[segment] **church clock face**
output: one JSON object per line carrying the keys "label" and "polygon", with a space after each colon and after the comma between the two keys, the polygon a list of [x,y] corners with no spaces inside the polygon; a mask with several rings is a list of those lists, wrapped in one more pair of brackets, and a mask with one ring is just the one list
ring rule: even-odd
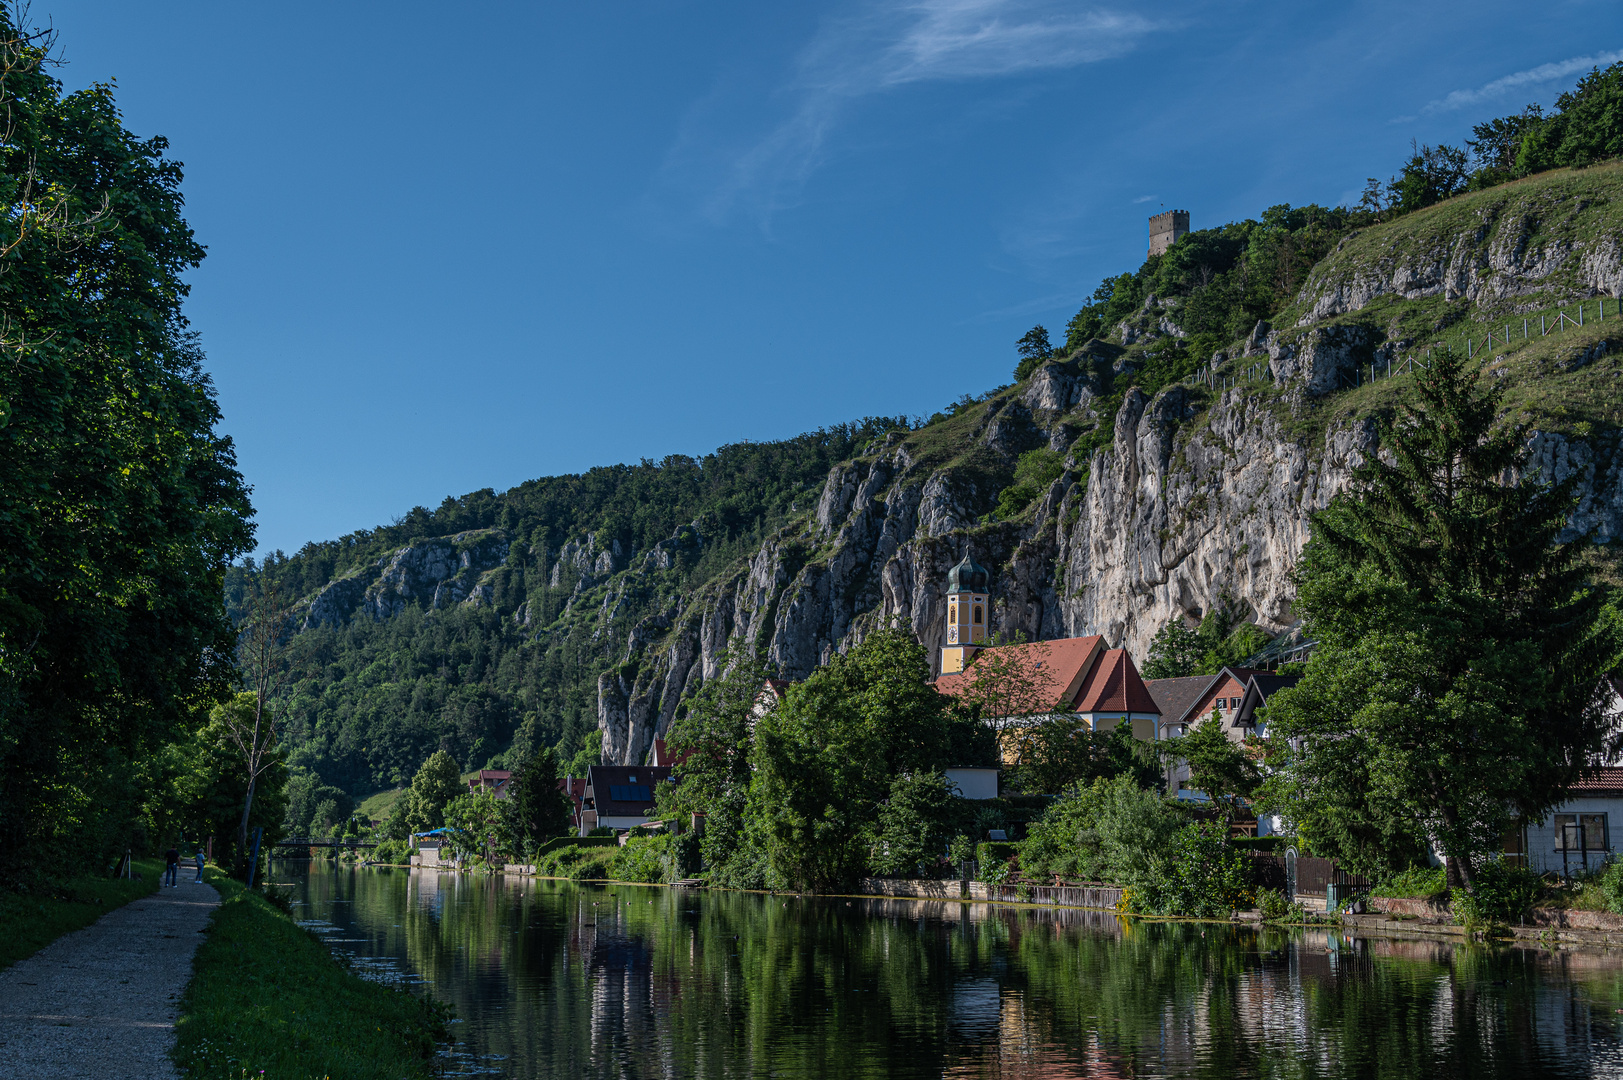
{"label": "church clock face", "polygon": [[947,639],[949,644],[956,644],[958,641],[958,628],[954,625],[949,625]]}

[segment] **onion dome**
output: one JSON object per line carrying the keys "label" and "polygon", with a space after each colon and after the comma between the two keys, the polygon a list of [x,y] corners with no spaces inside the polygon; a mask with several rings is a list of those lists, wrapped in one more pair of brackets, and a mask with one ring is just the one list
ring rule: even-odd
{"label": "onion dome", "polygon": [[969,592],[974,593],[986,593],[990,574],[985,568],[976,563],[966,554],[963,560],[949,571],[947,593]]}

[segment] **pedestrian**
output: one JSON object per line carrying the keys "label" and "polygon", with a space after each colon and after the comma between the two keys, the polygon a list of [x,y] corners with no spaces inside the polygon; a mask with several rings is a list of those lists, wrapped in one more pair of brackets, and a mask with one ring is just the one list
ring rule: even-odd
{"label": "pedestrian", "polygon": [[199,846],[195,854],[196,872],[196,877],[194,883],[202,883],[205,860],[205,855],[203,847]]}
{"label": "pedestrian", "polygon": [[169,886],[178,887],[177,879],[180,856],[177,847],[172,847],[165,852],[166,867],[163,884]]}

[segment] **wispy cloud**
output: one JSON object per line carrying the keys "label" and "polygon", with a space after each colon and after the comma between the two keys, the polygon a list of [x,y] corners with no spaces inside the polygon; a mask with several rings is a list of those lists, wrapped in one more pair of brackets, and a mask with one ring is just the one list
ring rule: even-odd
{"label": "wispy cloud", "polygon": [[[852,107],[865,98],[911,84],[997,78],[1073,67],[1123,55],[1161,25],[1147,17],[1100,8],[1079,11],[1062,0],[888,0],[864,5],[859,13],[828,19],[800,55],[779,94],[788,104],[787,115],[768,133],[725,158],[705,200],[706,216],[719,220],[747,200],[764,220],[775,210],[796,200],[807,178],[821,164],[831,134]],[[694,146],[678,146],[667,161],[667,169],[694,165]]]}
{"label": "wispy cloud", "polygon": [[1623,59],[1623,51],[1610,51],[1553,62],[1501,77],[1474,89],[1457,90],[1424,106],[1421,112],[1428,115],[1465,108],[1501,98],[1512,92],[1545,84],[1584,72],[1593,67],[1604,67]]}
{"label": "wispy cloud", "polygon": [[1141,204],[1153,201],[1158,197],[1155,195],[1143,195],[1132,199],[1132,204]]}

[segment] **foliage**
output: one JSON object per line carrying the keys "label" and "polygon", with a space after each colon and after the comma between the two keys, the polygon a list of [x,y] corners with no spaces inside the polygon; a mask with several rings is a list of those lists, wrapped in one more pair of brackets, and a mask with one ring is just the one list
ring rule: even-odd
{"label": "foliage", "polygon": [[667,751],[679,760],[671,773],[676,783],[657,786],[658,812],[662,817],[682,817],[695,812],[707,812],[730,794],[745,792],[751,779],[750,757],[757,714],[764,715],[776,707],[777,698],[765,688],[774,671],[743,649],[726,651],[718,658],[719,676],[709,680],[686,699],[685,706],[673,720],[665,736]]}
{"label": "foliage", "polygon": [[1447,895],[1448,889],[1444,867],[1414,866],[1392,874],[1378,884],[1371,894],[1376,896],[1399,898],[1417,897],[1440,898]]}
{"label": "foliage", "polygon": [[133,860],[132,878],[112,878],[99,866],[94,865],[87,871],[53,881],[47,888],[31,893],[0,891],[0,970],[33,954],[59,937],[90,925],[116,907],[151,894],[158,888],[164,868],[162,860]]}
{"label": "foliage", "polygon": [[1609,860],[1600,876],[1599,885],[1605,897],[1608,910],[1618,914],[1623,914],[1623,860],[1613,859]]}
{"label": "foliage", "polygon": [[0,154],[6,237],[0,256],[0,564],[0,820],[6,824],[7,848],[0,883],[18,885],[37,879],[49,863],[96,861],[147,841],[139,832],[142,760],[185,734],[189,718],[229,692],[234,636],[220,601],[228,561],[251,547],[250,506],[230,440],[215,433],[219,413],[200,350],[181,310],[189,288],[182,275],[204,257],[182,215],[181,171],[162,138],[140,139],[123,127],[110,82],[66,94],[46,70],[53,36],[20,30],[9,8],[0,12],[0,103],[7,116]]}
{"label": "foliage", "polygon": [[516,853],[527,842],[538,844],[567,832],[572,814],[572,803],[558,785],[559,775],[557,755],[551,747],[542,746],[517,765],[509,782],[508,810]]}
{"label": "foliage", "polygon": [[1043,668],[1049,657],[1048,646],[1043,642],[1025,643],[1023,634],[1018,634],[1011,645],[983,649],[974,654],[954,695],[957,710],[992,735],[993,743],[972,757],[965,757],[950,764],[965,766],[998,759],[997,748],[1007,748],[1019,741],[1021,734],[1032,718],[1045,718],[1063,706],[1058,697],[1063,688],[1055,688]]}
{"label": "foliage", "polygon": [[[198,842],[214,836],[213,858],[222,866],[238,866],[238,829],[246,797],[247,780],[240,752],[229,737],[224,717],[228,712],[246,707],[242,699],[252,695],[241,695],[210,710],[208,722],[183,741],[174,742],[142,760],[143,790],[142,822],[153,849],[189,837]],[[286,775],[278,754],[269,755],[259,778],[259,797],[254,802],[249,820],[250,828],[264,828],[267,838],[276,838],[286,817],[284,794]]]}
{"label": "foliage", "polygon": [[1012,785],[1027,793],[1056,793],[1076,784],[1088,784],[1098,779],[1129,774],[1137,787],[1159,787],[1164,781],[1160,760],[1153,745],[1133,738],[1130,724],[1123,722],[1112,731],[1090,729],[1085,721],[1074,714],[1057,713],[1015,730],[1019,764],[1012,771]]}
{"label": "foliage", "polygon": [[1226,918],[1234,911],[1251,907],[1253,899],[1249,858],[1228,841],[1226,827],[1209,823],[1189,823],[1176,831],[1167,847],[1165,856],[1157,861],[1148,879],[1131,884],[1135,910],[1145,913],[1206,918]]}
{"label": "foliage", "polygon": [[1401,174],[1389,184],[1389,207],[1401,214],[1428,207],[1465,190],[1470,175],[1466,151],[1443,144],[1433,147],[1412,142],[1410,159],[1404,163]]}
{"label": "foliage", "polygon": [[1255,900],[1258,909],[1264,921],[1273,922],[1292,920],[1300,913],[1300,908],[1290,902],[1282,891],[1266,887],[1256,890]]}
{"label": "foliage", "polygon": [[347,820],[354,810],[354,800],[342,789],[320,783],[319,778],[307,771],[288,778],[284,790],[286,808],[281,823],[281,833],[285,836],[323,835],[336,822]]}
{"label": "foliage", "polygon": [[1560,542],[1572,503],[1573,479],[1547,487],[1526,472],[1525,431],[1495,424],[1503,386],[1484,386],[1460,358],[1444,353],[1416,381],[1414,394],[1380,433],[1391,460],[1372,455],[1355,471],[1353,485],[1313,519],[1313,536],[1297,569],[1298,605],[1319,643],[1301,683],[1274,696],[1268,713],[1276,764],[1267,801],[1290,814],[1315,848],[1372,877],[1414,864],[1432,839],[1457,863],[1466,883],[1517,817],[1540,818],[1605,750],[1608,730],[1601,677],[1616,664],[1623,641],[1599,594],[1585,585],[1577,560],[1580,541]]}
{"label": "foliage", "polygon": [[449,804],[467,791],[456,762],[446,751],[437,751],[424,762],[413,779],[410,790],[401,801],[407,803],[406,818],[412,832],[425,832],[442,826],[446,823],[445,812]]}
{"label": "foliage", "polygon": [[880,807],[870,866],[881,875],[926,878],[938,876],[949,840],[957,831],[964,816],[965,801],[954,794],[942,772],[927,771],[901,774],[892,781],[888,798]]}
{"label": "foliage", "polygon": [[511,799],[499,799],[491,789],[482,786],[451,799],[444,808],[444,823],[449,831],[444,845],[463,859],[482,857],[488,865],[500,862],[521,848],[523,841],[519,833]]}
{"label": "foliage", "polygon": [[1520,175],[1563,166],[1580,167],[1623,155],[1623,61],[1611,65],[1603,71],[1597,68],[1581,78],[1574,89],[1559,96],[1552,114],[1546,117],[1536,114],[1520,129],[1515,154],[1515,172]]}
{"label": "foliage", "polygon": [[1191,728],[1190,732],[1175,743],[1176,753],[1189,765],[1191,785],[1208,796],[1223,813],[1226,822],[1232,823],[1249,804],[1262,780],[1257,758],[1261,751],[1253,745],[1237,743],[1229,738],[1225,731],[1222,716],[1214,710],[1211,715]]}
{"label": "foliage", "polygon": [[1478,866],[1470,890],[1454,889],[1452,897],[1452,908],[1458,921],[1469,928],[1508,924],[1520,921],[1546,890],[1540,875],[1530,870],[1510,864],[1501,859],[1489,859]]}
{"label": "foliage", "polygon": [[1014,371],[1014,377],[1017,382],[1025,379],[1043,362],[1053,353],[1047,329],[1037,324],[1016,342],[1017,353],[1021,358]]}
{"label": "foliage", "polygon": [[1198,674],[1205,649],[1196,633],[1187,626],[1182,617],[1176,616],[1161,627],[1152,638],[1142,673],[1146,679],[1161,679],[1185,677]]}
{"label": "foliage", "polygon": [[859,644],[789,689],[782,704],[759,721],[755,730],[754,772],[744,816],[748,827],[758,828],[772,873],[793,887],[824,891],[853,881],[865,871],[868,852],[864,837],[895,777],[904,773],[941,769],[991,757],[985,726],[963,716],[927,683],[930,671],[923,647],[902,630],[881,626]]}
{"label": "foliage", "polygon": [[1011,519],[1017,516],[1037,498],[1047,493],[1051,486],[1064,472],[1063,455],[1045,446],[1039,446],[1023,453],[1017,458],[1012,484],[1000,492],[994,515],[1000,519]]}
{"label": "foliage", "polygon": [[186,1076],[341,1076],[364,1080],[371,1078],[430,1077],[437,1040],[447,1039],[446,1009],[405,990],[367,981],[343,968],[322,943],[261,895],[211,870],[207,879],[224,897],[193,960],[193,975],[182,1000],[172,1057]]}
{"label": "foliage", "polygon": [[1157,792],[1139,787],[1131,775],[1124,774],[1111,779],[1098,779],[1086,787],[1078,785],[1053,803],[1038,821],[1031,823],[1021,854],[1021,868],[1035,880],[1055,875],[1072,880],[1101,880],[1137,888],[1156,880],[1174,834],[1187,819],[1186,809],[1168,804]]}

